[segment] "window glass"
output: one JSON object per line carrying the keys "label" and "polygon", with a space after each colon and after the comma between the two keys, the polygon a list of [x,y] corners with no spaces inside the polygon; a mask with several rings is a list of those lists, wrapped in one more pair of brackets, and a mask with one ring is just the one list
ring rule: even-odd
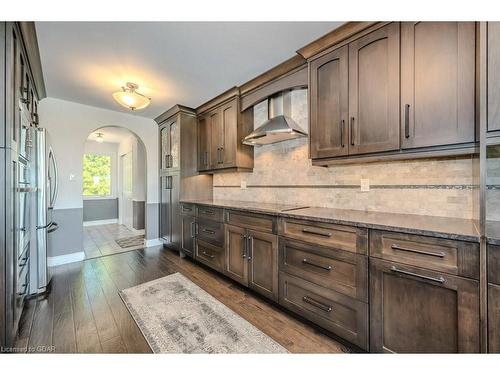
{"label": "window glass", "polygon": [[83,160],[83,196],[111,196],[111,156],[107,155],[85,154]]}

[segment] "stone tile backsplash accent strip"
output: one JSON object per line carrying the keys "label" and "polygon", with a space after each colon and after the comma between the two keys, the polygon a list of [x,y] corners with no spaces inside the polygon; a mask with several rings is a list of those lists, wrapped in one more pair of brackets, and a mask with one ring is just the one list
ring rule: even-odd
{"label": "stone tile backsplash accent strip", "polygon": [[[305,138],[254,148],[254,169],[252,173],[225,173],[213,175],[214,199],[224,199],[338,208],[400,213],[405,213],[464,218],[474,218],[473,197],[477,196],[473,176],[473,157],[430,159],[332,166],[327,168],[312,166],[308,153],[308,139]],[[292,94],[292,116],[299,125],[307,130],[307,101],[306,90],[301,90]],[[254,107],[254,127],[258,126],[267,119],[267,103],[263,102]],[[370,191],[362,193],[360,186],[360,179],[369,179]],[[247,188],[241,189],[242,180],[246,182]]]}

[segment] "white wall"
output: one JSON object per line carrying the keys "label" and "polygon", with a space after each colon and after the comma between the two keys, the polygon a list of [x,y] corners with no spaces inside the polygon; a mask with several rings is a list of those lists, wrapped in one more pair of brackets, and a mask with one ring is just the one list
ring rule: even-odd
{"label": "white wall", "polygon": [[[89,134],[99,128],[107,126],[120,126],[128,129],[137,135],[145,145],[147,165],[147,203],[158,203],[158,128],[154,120],[138,116],[126,114],[53,98],[45,98],[40,103],[39,109],[40,119],[40,126],[48,129],[58,163],[59,173],[59,193],[55,208],[58,209],[79,208],[83,207],[82,194],[82,158],[85,143]],[[74,179],[70,181],[70,175],[75,175]]]}
{"label": "white wall", "polygon": [[117,153],[118,155],[118,159],[120,159],[122,155],[132,152],[133,174],[132,199],[136,201],[146,201],[146,185],[145,181],[146,175],[145,170],[145,152],[144,147],[138,139],[135,136],[131,135],[127,137],[119,144]]}

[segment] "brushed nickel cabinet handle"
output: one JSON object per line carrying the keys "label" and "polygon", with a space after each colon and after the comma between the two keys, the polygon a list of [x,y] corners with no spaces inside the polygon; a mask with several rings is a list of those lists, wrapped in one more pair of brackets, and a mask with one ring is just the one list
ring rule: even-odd
{"label": "brushed nickel cabinet handle", "polygon": [[326,237],[331,237],[332,235],[332,233],[330,232],[326,232],[318,231],[310,229],[305,228],[301,230],[303,231],[301,232],[308,234],[312,234],[321,236]]}
{"label": "brushed nickel cabinet handle", "polygon": [[215,256],[204,251],[202,251],[202,255],[203,255],[211,259],[214,259],[215,257]]}
{"label": "brushed nickel cabinet handle", "polygon": [[340,123],[340,139],[341,147],[345,147],[344,140],[344,131],[345,121],[343,118]]}
{"label": "brushed nickel cabinet handle", "polygon": [[302,263],[319,268],[329,271],[332,270],[332,266],[328,265],[323,265],[312,262],[306,258],[305,257],[302,261]]}
{"label": "brushed nickel cabinet handle", "polygon": [[244,235],[241,237],[243,238],[242,249],[242,258],[245,259],[247,255],[247,237],[248,236]]}
{"label": "brushed nickel cabinet handle", "polygon": [[306,295],[306,296],[303,297],[303,301],[322,310],[326,312],[331,312],[332,310],[332,306],[327,305],[320,302]]}
{"label": "brushed nickel cabinet handle", "polygon": [[207,233],[213,235],[215,234],[215,231],[204,228],[203,227],[202,232]]}
{"label": "brushed nickel cabinet handle", "polygon": [[409,114],[410,106],[409,104],[405,104],[405,113],[404,117],[405,133],[405,138],[409,138],[410,137],[409,120]]}
{"label": "brushed nickel cabinet handle", "polygon": [[210,215],[214,215],[215,213],[214,211],[206,210],[199,210],[200,212],[206,214]]}
{"label": "brushed nickel cabinet handle", "polygon": [[431,281],[441,283],[441,284],[445,282],[445,279],[441,276],[437,278],[432,277],[419,274],[407,271],[401,270],[394,266],[392,266],[390,271],[397,273],[410,276],[416,277],[422,279]]}
{"label": "brushed nickel cabinet handle", "polygon": [[391,247],[392,249],[402,251],[410,252],[419,254],[432,256],[442,258],[446,257],[444,252],[431,252],[422,250],[414,249],[398,245],[399,244],[393,244]]}
{"label": "brushed nickel cabinet handle", "polygon": [[354,124],[355,118],[353,117],[351,117],[350,126],[350,143],[353,147],[355,145],[354,140]]}
{"label": "brushed nickel cabinet handle", "polygon": [[191,238],[195,238],[196,229],[195,228],[195,222],[191,222],[190,227],[190,236]]}
{"label": "brushed nickel cabinet handle", "polygon": [[252,236],[248,236],[247,254],[247,259],[250,260],[252,259],[253,255],[253,238]]}

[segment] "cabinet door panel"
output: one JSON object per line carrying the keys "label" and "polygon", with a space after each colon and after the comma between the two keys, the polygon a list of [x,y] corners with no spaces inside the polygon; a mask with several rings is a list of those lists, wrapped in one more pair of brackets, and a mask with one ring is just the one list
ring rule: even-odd
{"label": "cabinet door panel", "polygon": [[433,146],[473,142],[475,138],[474,98],[475,66],[475,22],[404,22],[401,27],[401,120],[402,148],[409,148]]}
{"label": "cabinet door panel", "polygon": [[238,111],[238,103],[236,99],[224,105],[221,109],[221,117],[223,137],[223,143],[221,144],[220,157],[224,168],[236,166],[237,142],[238,142],[237,135]]}
{"label": "cabinet door panel", "polygon": [[210,122],[207,116],[203,116],[198,119],[198,170],[208,170],[211,163],[210,155],[211,143],[211,131]]}
{"label": "cabinet door panel", "polygon": [[169,168],[179,168],[180,164],[179,162],[180,160],[179,156],[180,154],[180,141],[179,143],[180,137],[180,130],[177,124],[177,121],[174,121],[169,124],[169,131],[170,151],[170,155]]}
{"label": "cabinet door panel", "polygon": [[347,132],[348,116],[348,45],[310,62],[310,150],[312,159],[324,158],[344,155],[348,154],[348,136]]}
{"label": "cabinet door panel", "polygon": [[385,261],[370,259],[371,299],[370,328],[371,352],[420,353],[470,353],[479,351],[479,286],[477,281]]}
{"label": "cabinet door panel", "polygon": [[488,340],[488,351],[491,353],[500,353],[500,285],[489,284],[488,287]]}
{"label": "cabinet door panel", "polygon": [[488,131],[496,131],[500,130],[500,22],[488,22],[487,30],[488,56],[487,70],[488,76]]}
{"label": "cabinet door panel", "polygon": [[170,141],[169,139],[170,135],[169,128],[166,124],[160,128],[160,145],[161,169],[167,169],[168,167],[170,151]]}
{"label": "cabinet door panel", "polygon": [[248,230],[249,242],[249,260],[250,264],[248,280],[249,287],[267,297],[276,301],[278,300],[278,245],[277,236],[275,235]]}
{"label": "cabinet door panel", "polygon": [[238,227],[229,225],[225,225],[225,235],[226,259],[225,274],[240,283],[246,286],[248,285],[248,263],[246,259],[246,253],[247,249],[246,244],[246,238],[247,238],[245,229]]}
{"label": "cabinet door panel", "polygon": [[160,236],[166,244],[171,242],[172,225],[171,221],[172,203],[171,192],[170,185],[169,176],[160,176],[161,185],[160,190]]}
{"label": "cabinet door panel", "polygon": [[399,80],[399,23],[392,23],[349,44],[349,111],[350,115],[349,134],[350,138],[349,147],[349,154],[359,154],[395,150],[399,149]]}
{"label": "cabinet door panel", "polygon": [[218,109],[211,112],[208,116],[208,120],[210,123],[210,129],[211,133],[210,135],[211,139],[210,152],[210,169],[216,169],[221,167],[222,162],[221,160],[220,149],[223,143],[223,137],[222,124],[220,115],[222,115]]}
{"label": "cabinet door panel", "polygon": [[187,255],[193,256],[194,252],[194,239],[195,235],[194,230],[195,220],[193,216],[188,216],[182,215],[180,216],[181,222],[181,248]]}

